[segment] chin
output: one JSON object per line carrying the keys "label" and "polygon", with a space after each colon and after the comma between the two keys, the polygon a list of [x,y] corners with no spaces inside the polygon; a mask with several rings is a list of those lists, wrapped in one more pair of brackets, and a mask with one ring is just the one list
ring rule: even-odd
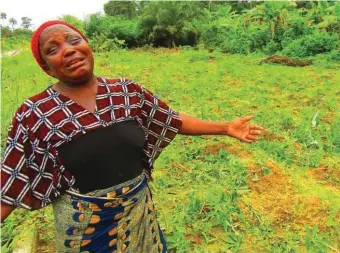
{"label": "chin", "polygon": [[75,76],[71,78],[66,79],[68,80],[63,80],[70,85],[75,86],[81,86],[87,84],[89,80],[93,78],[94,74],[92,72],[91,74]]}
{"label": "chin", "polygon": [[85,84],[91,79],[92,79],[94,75],[93,70],[87,70],[79,69],[76,73],[72,73],[74,74],[68,78],[67,82],[75,86],[81,86]]}

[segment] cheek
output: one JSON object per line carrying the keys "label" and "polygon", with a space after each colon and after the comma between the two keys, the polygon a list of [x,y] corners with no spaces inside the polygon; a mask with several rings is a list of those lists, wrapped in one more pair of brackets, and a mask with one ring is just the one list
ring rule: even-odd
{"label": "cheek", "polygon": [[55,57],[46,57],[45,61],[47,65],[51,68],[54,68],[57,64],[57,58]]}
{"label": "cheek", "polygon": [[88,55],[89,64],[90,64],[93,69],[94,61],[94,57],[92,53],[92,50]]}

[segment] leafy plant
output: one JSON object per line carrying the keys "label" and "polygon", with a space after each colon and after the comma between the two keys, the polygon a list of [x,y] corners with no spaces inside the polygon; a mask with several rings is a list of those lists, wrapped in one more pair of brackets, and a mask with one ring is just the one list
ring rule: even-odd
{"label": "leafy plant", "polygon": [[328,236],[327,234],[323,233],[318,233],[318,226],[314,224],[312,229],[311,229],[307,226],[305,226],[306,233],[305,240],[305,245],[308,251],[308,252],[323,253],[327,253],[329,248],[330,249],[336,252],[340,252],[339,251],[332,247],[330,242],[327,240]]}

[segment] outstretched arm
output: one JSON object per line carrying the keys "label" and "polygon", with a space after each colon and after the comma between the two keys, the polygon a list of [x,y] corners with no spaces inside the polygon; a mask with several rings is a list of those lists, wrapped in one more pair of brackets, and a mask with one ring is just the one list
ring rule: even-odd
{"label": "outstretched arm", "polygon": [[11,206],[7,204],[3,203],[1,203],[1,222],[5,222],[4,221],[11,213],[15,208],[14,206]]}
{"label": "outstretched arm", "polygon": [[249,125],[249,121],[254,117],[250,116],[243,118],[227,122],[214,122],[198,119],[194,117],[184,113],[180,112],[179,116],[182,121],[182,126],[178,133],[188,135],[227,135],[234,138],[238,139],[244,142],[251,143],[258,140],[258,136],[262,134],[263,127],[255,125]]}

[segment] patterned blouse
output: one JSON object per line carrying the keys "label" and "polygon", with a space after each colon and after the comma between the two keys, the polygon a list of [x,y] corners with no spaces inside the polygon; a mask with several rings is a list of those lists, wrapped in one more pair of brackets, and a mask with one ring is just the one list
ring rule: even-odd
{"label": "patterned blouse", "polygon": [[162,151],[175,137],[182,124],[177,112],[173,110],[149,91],[134,82],[123,78],[119,79],[106,79],[98,77],[98,88],[96,98],[96,104],[94,114],[74,101],[49,87],[44,91],[26,100],[18,109],[9,128],[9,132],[1,166],[1,201],[10,205],[32,210],[44,207],[75,184],[75,178],[64,167],[57,150],[59,146],[93,130],[119,122],[132,119],[136,120],[145,133],[145,146],[143,152],[144,157],[142,162],[150,177],[153,169],[153,163]]}

